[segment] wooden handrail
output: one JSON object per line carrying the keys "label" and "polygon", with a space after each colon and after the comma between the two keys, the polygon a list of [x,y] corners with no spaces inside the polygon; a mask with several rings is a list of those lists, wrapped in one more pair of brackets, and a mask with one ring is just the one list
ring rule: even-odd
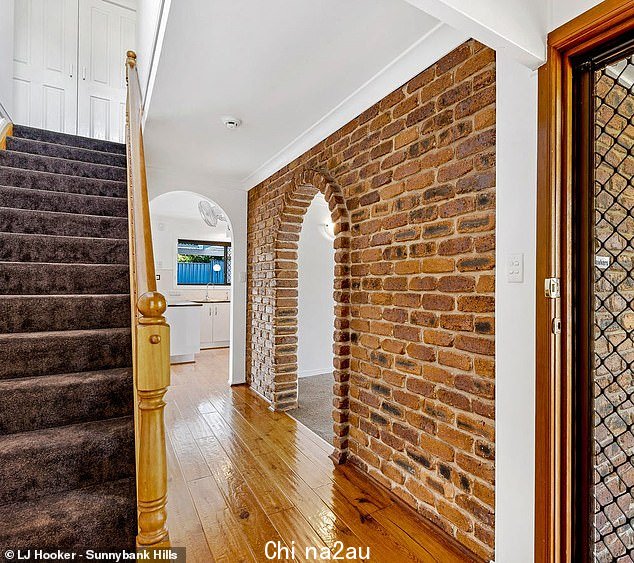
{"label": "wooden handrail", "polygon": [[6,137],[13,135],[13,123],[7,120],[3,125],[1,120],[0,123],[0,150],[6,150]]}
{"label": "wooden handrail", "polygon": [[0,100],[0,150],[6,150],[6,138],[13,135],[13,120],[4,106]]}
{"label": "wooden handrail", "polygon": [[126,129],[131,307],[132,315],[132,339],[135,416],[136,468],[138,522],[137,545],[141,547],[170,545],[166,521],[167,469],[164,418],[164,396],[170,383],[169,327],[163,315],[166,309],[166,299],[157,291],[142,132],[142,98],[134,51],[128,51],[126,63],[127,94]]}

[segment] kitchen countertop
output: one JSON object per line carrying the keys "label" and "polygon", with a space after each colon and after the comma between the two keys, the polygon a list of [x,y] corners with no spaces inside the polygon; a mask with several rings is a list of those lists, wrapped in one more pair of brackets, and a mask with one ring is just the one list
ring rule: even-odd
{"label": "kitchen countertop", "polygon": [[178,301],[180,302],[176,302],[168,303],[167,307],[195,307],[202,306],[202,303],[198,303],[191,301]]}
{"label": "kitchen countertop", "polygon": [[167,306],[170,307],[180,307],[197,306],[201,306],[205,304],[226,303],[230,303],[230,300],[215,300],[211,301],[195,300],[185,300],[183,301],[179,301],[169,302]]}

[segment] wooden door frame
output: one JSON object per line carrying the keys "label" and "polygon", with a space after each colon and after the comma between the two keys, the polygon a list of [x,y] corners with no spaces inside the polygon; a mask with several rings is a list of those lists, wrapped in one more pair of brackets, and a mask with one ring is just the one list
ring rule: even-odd
{"label": "wooden door frame", "polygon": [[[571,207],[573,190],[572,181],[573,119],[572,96],[573,79],[571,59],[588,52],[634,29],[634,2],[630,0],[607,0],[549,34],[546,64],[538,70],[538,152],[536,308],[536,400],[535,457],[535,561],[539,563],[564,563],[572,560],[573,524],[573,451],[572,416],[573,402],[572,387],[573,337],[572,310],[572,232]],[[545,298],[544,281],[548,278],[560,278],[561,293],[558,299]],[[553,329],[555,318],[561,321],[561,332],[555,335]]]}

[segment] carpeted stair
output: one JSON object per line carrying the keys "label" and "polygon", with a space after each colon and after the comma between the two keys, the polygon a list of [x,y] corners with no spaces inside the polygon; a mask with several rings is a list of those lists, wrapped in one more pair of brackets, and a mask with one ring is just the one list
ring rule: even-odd
{"label": "carpeted stair", "polygon": [[125,145],[17,126],[7,140],[6,151],[0,151],[0,558],[6,549],[134,549],[136,530],[136,503],[128,255]]}

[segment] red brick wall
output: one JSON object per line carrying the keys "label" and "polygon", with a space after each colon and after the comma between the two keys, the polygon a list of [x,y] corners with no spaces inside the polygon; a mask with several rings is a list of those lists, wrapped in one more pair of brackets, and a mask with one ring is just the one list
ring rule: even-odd
{"label": "red brick wall", "polygon": [[248,223],[248,334],[247,369],[250,385],[280,408],[292,407],[296,399],[296,317],[297,290],[296,251],[303,215],[317,189],[325,193],[338,230],[335,287],[337,325],[335,329],[335,447],[338,460],[347,457],[477,554],[487,558],[493,557],[494,471],[494,300],[495,214],[495,53],[471,39],[249,192]]}

